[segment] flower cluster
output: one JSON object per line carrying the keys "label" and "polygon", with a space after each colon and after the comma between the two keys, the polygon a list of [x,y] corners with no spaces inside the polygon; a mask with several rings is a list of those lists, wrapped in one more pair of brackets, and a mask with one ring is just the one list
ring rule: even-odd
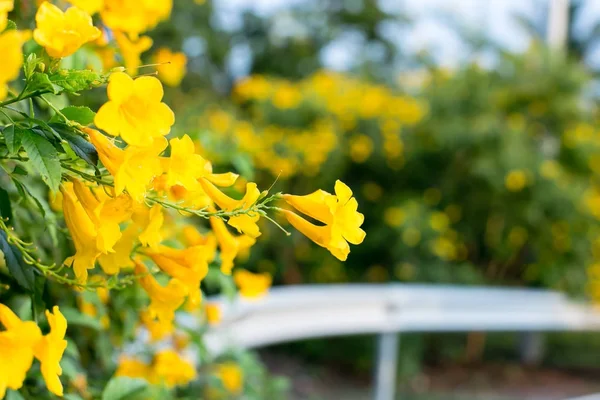
{"label": "flower cluster", "polygon": [[[236,101],[249,109],[248,115],[238,118],[223,111],[209,108],[201,119],[201,123],[220,136],[225,135],[245,153],[253,154],[256,167],[269,171],[273,176],[289,177],[299,174],[314,176],[319,172],[334,151],[339,148],[347,149],[348,155],[355,163],[363,164],[376,152],[375,143],[381,143],[381,152],[389,165],[395,168],[402,165],[404,145],[401,136],[402,127],[415,125],[423,118],[427,110],[423,104],[410,97],[397,94],[387,87],[370,84],[348,76],[328,71],[321,71],[299,82],[268,78],[258,75],[249,76],[235,84],[233,96]],[[309,123],[303,116],[299,125],[295,123],[297,115],[308,115]],[[291,123],[281,124],[284,119]]]}
{"label": "flower cluster", "polygon": [[[152,39],[141,35],[169,16],[173,1],[68,0],[71,6],[60,8],[50,2],[41,2],[35,16],[36,25],[32,37],[44,50],[42,55],[31,53],[24,58],[22,48],[29,35],[8,25],[7,14],[13,7],[12,1],[0,2],[0,47],[6,59],[0,67],[0,95],[2,114],[3,161],[20,165],[10,174],[19,195],[33,198],[48,226],[49,240],[57,247],[59,232],[64,234],[66,252],[53,254],[64,262],[47,266],[36,254],[36,245],[21,239],[4,213],[0,222],[0,245],[14,282],[33,299],[41,298],[39,281],[46,279],[78,289],[73,302],[83,315],[97,322],[96,329],[108,332],[115,327],[106,309],[113,304],[110,289],[134,286],[137,309],[134,318],[148,332],[151,343],[170,338],[176,348],[156,351],[149,363],[135,356],[122,357],[116,375],[142,378],[153,384],[169,387],[184,385],[197,378],[194,364],[181,355],[188,340],[180,339],[174,316],[182,308],[190,312],[203,312],[209,323],[219,323],[220,309],[202,304],[204,283],[212,272],[236,287],[243,299],[258,299],[266,294],[273,281],[270,273],[254,273],[235,266],[261,236],[262,222],[271,221],[287,233],[268,213],[278,213],[317,244],[328,249],[337,259],[346,259],[350,251],[348,243],[359,244],[364,240],[363,219],[350,189],[338,180],[334,195],[321,190],[306,196],[271,194],[230,171],[214,171],[210,158],[190,136],[174,132],[175,114],[165,102],[163,85],[178,86],[185,75],[186,57],[164,48],[155,53],[159,76],[134,76],[140,65],[140,54],[152,47]],[[35,357],[41,362],[40,370],[50,392],[62,396],[60,361],[67,346],[65,338],[67,322],[57,306],[45,314],[51,331],[44,336],[35,321],[22,321],[7,307],[0,304],[0,321],[6,330],[0,331],[0,399],[7,389],[20,389]],[[103,74],[88,70],[63,70],[60,58],[71,56],[84,46],[98,54],[106,66],[115,67],[114,38],[128,72],[119,67]],[[61,109],[44,95],[74,94],[106,84],[107,99],[96,112],[88,107],[67,106]],[[240,393],[244,375],[235,364],[223,363],[215,370],[228,392]],[[18,179],[41,179],[51,189],[47,203]],[[6,86],[17,79],[23,68],[24,78],[19,94]],[[286,107],[293,106],[294,88],[277,100]],[[298,212],[321,222],[317,226],[294,212],[279,207],[285,201]],[[88,393],[84,379],[71,383],[82,394]],[[28,114],[18,111],[24,100],[29,102]],[[94,25],[96,13],[104,25],[102,30]],[[49,113],[47,123],[41,119],[41,112]],[[123,337],[110,337],[117,344]],[[39,102],[44,111],[32,106]],[[96,292],[93,298],[85,289]]]}

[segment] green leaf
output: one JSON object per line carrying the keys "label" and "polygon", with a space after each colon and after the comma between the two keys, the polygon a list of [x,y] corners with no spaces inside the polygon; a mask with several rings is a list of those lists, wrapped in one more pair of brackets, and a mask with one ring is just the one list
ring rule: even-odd
{"label": "green leaf", "polygon": [[51,126],[62,138],[67,141],[69,145],[76,155],[94,167],[96,167],[98,162],[98,153],[93,145],[82,137],[72,132],[71,128],[63,124],[52,123]]}
{"label": "green leaf", "polygon": [[91,124],[94,120],[95,114],[89,107],[81,106],[69,106],[62,109],[61,113],[70,120],[78,123],[82,125],[87,125]]}
{"label": "green leaf", "polygon": [[25,399],[18,391],[12,390],[8,389],[10,390],[7,390],[5,400],[25,400]]}
{"label": "green leaf", "polygon": [[0,250],[3,252],[6,264],[10,273],[20,286],[29,292],[33,292],[35,283],[33,266],[32,266],[24,262],[21,251],[13,245],[8,242],[6,232],[0,230]]}
{"label": "green leaf", "polygon": [[15,125],[8,125],[3,131],[4,136],[6,145],[10,155],[15,155],[20,147],[20,140],[21,130],[19,127],[15,127]]}
{"label": "green leaf", "polygon": [[12,210],[10,198],[8,193],[4,188],[0,187],[0,214],[4,219],[8,219],[9,223],[11,223],[12,219]]}
{"label": "green leaf", "polygon": [[69,325],[76,325],[90,328],[96,330],[101,330],[102,326],[99,320],[88,315],[82,313],[76,309],[71,307],[61,307],[61,312],[69,322]]}
{"label": "green leaf", "polygon": [[50,93],[56,94],[60,93],[60,89],[55,86],[47,74],[39,72],[33,72],[30,78],[27,82],[27,93],[35,93],[39,94]]}
{"label": "green leaf", "polygon": [[28,175],[28,171],[25,170],[22,166],[18,165],[16,165],[12,173],[12,174],[17,175],[27,176]]}
{"label": "green leaf", "polygon": [[125,377],[114,377],[107,384],[102,394],[102,400],[128,400],[141,397],[148,387],[148,382],[142,379]]}
{"label": "green leaf", "polygon": [[11,30],[16,30],[17,28],[17,26],[15,22],[11,20],[7,20],[6,26],[4,32]]}
{"label": "green leaf", "polygon": [[21,197],[33,201],[40,211],[46,222],[45,227],[49,234],[53,244],[56,246],[58,242],[56,216],[51,210],[46,200],[37,194],[15,177],[11,176],[12,180],[16,187],[18,192]]}
{"label": "green leaf", "polygon": [[57,151],[51,143],[44,138],[30,131],[26,131],[23,135],[22,140],[22,144],[29,157],[29,162],[37,172],[39,172],[42,178],[52,191],[56,192],[59,187],[62,173]]}
{"label": "green leaf", "polygon": [[54,73],[49,76],[49,81],[54,84],[62,88],[63,90],[71,93],[75,93],[84,90],[86,90],[103,85],[107,81],[107,77],[90,70],[73,70],[63,69]]}
{"label": "green leaf", "polygon": [[30,53],[25,62],[23,67],[24,69],[25,78],[29,81],[33,74],[37,66],[41,61],[41,60],[36,57],[35,53]]}

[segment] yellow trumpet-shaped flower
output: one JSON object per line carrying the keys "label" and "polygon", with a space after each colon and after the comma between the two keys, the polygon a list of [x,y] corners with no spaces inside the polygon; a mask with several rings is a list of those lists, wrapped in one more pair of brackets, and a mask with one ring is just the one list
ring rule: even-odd
{"label": "yellow trumpet-shaped flower", "polygon": [[195,153],[195,147],[193,141],[187,134],[182,137],[171,139],[170,142],[171,152],[169,157],[161,159],[164,171],[166,175],[166,185],[170,187],[178,184],[188,190],[195,190],[199,187],[198,178],[212,173],[212,169],[210,163],[201,156]]}
{"label": "yellow trumpet-shaped flower", "polygon": [[94,268],[95,261],[101,253],[97,247],[97,237],[98,233],[94,223],[75,194],[71,184],[66,183],[61,186],[61,191],[63,195],[63,210],[65,222],[73,240],[75,251],[75,255],[68,257],[65,261],[65,265],[71,265],[79,282],[87,282],[88,270]]}
{"label": "yellow trumpet-shaped flower", "polygon": [[178,87],[186,73],[186,68],[187,58],[184,53],[180,52],[175,53],[167,48],[160,48],[154,55],[153,60],[157,65],[158,76],[167,86]]}
{"label": "yellow trumpet-shaped flower", "polygon": [[134,266],[131,258],[131,254],[138,236],[139,228],[133,224],[127,227],[113,247],[113,252],[102,254],[98,257],[98,261],[102,269],[105,273],[110,275],[119,273],[122,268],[130,268]]}
{"label": "yellow trumpet-shaped flower", "polygon": [[257,298],[265,295],[272,283],[272,278],[270,274],[266,273],[260,273],[256,274],[246,270],[238,270],[233,274],[234,281],[239,290],[241,296],[247,298]]}
{"label": "yellow trumpet-shaped flower", "polygon": [[221,309],[219,305],[215,303],[208,303],[210,304],[206,304],[205,310],[205,314],[206,320],[209,324],[213,325],[217,325],[221,322],[222,316]]}
{"label": "yellow trumpet-shaped flower", "polygon": [[197,296],[200,290],[200,283],[204,278],[208,272],[208,263],[206,257],[206,250],[204,246],[194,246],[183,249],[176,249],[165,246],[161,246],[157,249],[147,253],[161,270],[173,278],[177,279],[185,284],[187,288],[187,293],[192,297]]}
{"label": "yellow trumpet-shaped flower", "polygon": [[128,36],[121,32],[115,32],[115,39],[124,61],[125,66],[129,75],[133,76],[137,75],[139,67],[141,64],[141,54],[152,48],[153,41],[149,36],[142,36],[135,40],[130,40]]}
{"label": "yellow trumpet-shaped flower", "polygon": [[0,0],[0,32],[4,31],[6,27],[8,20],[8,13],[13,10],[14,6],[14,0]]}
{"label": "yellow trumpet-shaped flower", "polygon": [[138,238],[144,247],[156,248],[163,239],[161,231],[164,222],[164,218],[162,208],[159,204],[156,204],[150,208],[149,208],[144,205],[140,207],[134,216],[134,221],[143,229]]}
{"label": "yellow trumpet-shaped flower", "polygon": [[68,9],[64,13],[57,7],[49,2],[45,2],[40,5],[35,17],[37,26],[33,33],[33,37],[37,43],[44,47],[46,51],[51,57],[58,58],[69,56],[79,49],[83,44],[95,40],[101,35],[101,31],[93,25],[91,16],[84,11],[76,7],[72,7]]}
{"label": "yellow trumpet-shaped flower", "polygon": [[[130,196],[123,194],[112,198],[105,195],[101,202],[94,193],[79,180],[73,179],[74,192],[84,209],[95,226],[97,235],[96,240],[96,248],[103,253],[114,252],[113,247],[121,237],[120,224],[129,218],[132,212],[132,201]],[[97,191],[98,195],[105,192]]]}
{"label": "yellow trumpet-shaped flower", "polygon": [[97,127],[114,136],[120,135],[124,141],[133,146],[145,147],[150,146],[157,140],[168,134],[175,120],[173,112],[165,103],[161,102],[164,92],[160,82],[156,77],[145,76],[135,79],[122,72],[117,72],[110,75],[107,91],[109,100],[99,109],[94,121]]}
{"label": "yellow trumpet-shaped flower", "polygon": [[233,267],[235,258],[239,255],[240,252],[251,247],[256,241],[255,239],[247,235],[234,236],[234,235],[230,233],[222,219],[215,217],[210,217],[210,224],[218,243],[220,252],[221,264],[220,269],[223,274],[230,275]]}
{"label": "yellow trumpet-shaped flower", "polygon": [[103,8],[104,4],[104,0],[66,0],[71,4],[76,7],[86,12],[91,15],[92,15],[98,12]]}
{"label": "yellow trumpet-shaped flower", "polygon": [[39,328],[33,321],[22,321],[6,306],[0,303],[0,321],[6,330],[0,332],[0,398],[3,398],[7,389],[17,390],[21,388],[25,379],[27,372],[32,365],[34,354],[34,346],[41,338],[41,333]]}
{"label": "yellow trumpet-shaped flower", "polygon": [[168,387],[173,387],[177,385],[184,385],[195,379],[196,375],[196,371],[192,363],[186,360],[173,350],[163,350],[157,353],[156,352],[153,362],[153,370],[155,382],[156,381],[163,383]]}
{"label": "yellow trumpet-shaped flower", "polygon": [[243,386],[243,372],[239,366],[235,363],[231,362],[225,362],[217,365],[217,375],[221,380],[225,389],[229,392],[236,395],[241,393]]}
{"label": "yellow trumpet-shaped flower", "polygon": [[[233,199],[223,193],[208,179],[203,178],[199,180],[207,195],[223,210],[230,211],[241,208],[250,208],[258,199],[261,194],[255,183],[247,183],[245,196],[240,200]],[[253,215],[245,214],[229,217],[228,224],[237,229],[239,233],[243,233],[253,238],[257,238],[261,234],[257,223],[260,217],[258,214]]]}
{"label": "yellow trumpet-shaped flower", "polygon": [[175,311],[182,305],[187,294],[187,288],[184,283],[175,278],[171,279],[165,287],[161,286],[148,272],[147,268],[140,261],[134,261],[135,265],[135,274],[142,275],[139,279],[140,284],[150,297],[151,302],[148,308],[151,318],[156,318],[160,321],[167,322],[173,320]]}
{"label": "yellow trumpet-shaped flower", "polygon": [[148,311],[144,311],[140,313],[140,319],[144,326],[149,331],[151,340],[156,341],[161,340],[173,333],[175,329],[173,321],[163,321],[154,319]]}
{"label": "yellow trumpet-shaped flower", "polygon": [[360,227],[364,220],[364,216],[357,211],[358,204],[349,187],[339,180],[335,183],[335,196],[321,190],[305,196],[284,195],[285,201],[299,211],[325,224],[324,226],[318,226],[311,223],[294,213],[287,211],[285,215],[289,222],[297,229],[319,245],[328,249],[338,259],[345,261],[350,251],[348,243],[361,244],[366,234]]}
{"label": "yellow trumpet-shaped flower", "polygon": [[[23,56],[22,47],[25,40],[25,34],[16,30],[10,30],[0,34],[0,54],[2,54],[2,61],[0,64],[0,101],[6,97],[7,91],[6,84],[18,78],[23,62]],[[0,17],[3,15],[0,11]],[[1,32],[4,28],[0,28]],[[2,7],[0,2],[0,9]],[[2,21],[0,19],[0,26]]]}
{"label": "yellow trumpet-shaped flower", "polygon": [[184,243],[190,246],[203,246],[205,250],[205,255],[207,262],[212,262],[216,255],[217,244],[217,240],[214,234],[211,231],[204,235],[200,233],[196,227],[191,225],[187,225],[182,228],[182,232]]}
{"label": "yellow trumpet-shaped flower", "polygon": [[104,7],[101,11],[101,16],[104,23],[109,27],[114,30],[128,33],[131,37],[135,37],[139,34],[153,28],[157,23],[168,18],[172,8],[173,0],[104,0]]}
{"label": "yellow trumpet-shaped flower", "polygon": [[62,375],[62,369],[60,366],[60,361],[67,346],[67,342],[64,338],[66,333],[67,325],[67,321],[60,311],[58,306],[53,306],[53,314],[46,310],[46,316],[51,329],[49,333],[43,337],[35,346],[35,356],[41,363],[41,372],[49,391],[58,396],[63,396],[63,387],[58,376]]}
{"label": "yellow trumpet-shaped flower", "polygon": [[139,202],[142,201],[148,187],[154,178],[162,173],[162,169],[160,164],[160,160],[158,156],[167,146],[167,141],[163,137],[154,140],[150,146],[141,148],[130,146],[123,150],[118,147],[105,136],[96,130],[88,128],[83,129],[89,136],[92,143],[96,147],[100,159],[102,163],[113,176],[115,185],[115,195],[120,195],[125,189],[133,199]]}
{"label": "yellow trumpet-shaped flower", "polygon": [[150,381],[152,380],[152,371],[151,366],[133,357],[123,355],[119,357],[119,363],[116,371],[114,376],[123,376],[133,378],[141,378]]}

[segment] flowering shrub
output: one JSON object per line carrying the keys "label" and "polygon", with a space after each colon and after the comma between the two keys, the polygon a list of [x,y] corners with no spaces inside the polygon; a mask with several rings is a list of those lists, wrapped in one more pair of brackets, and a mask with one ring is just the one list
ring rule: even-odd
{"label": "flowering shrub", "polygon": [[[321,190],[302,196],[261,191],[256,183],[244,182],[241,198],[236,195],[238,175],[231,171],[216,171],[188,135],[167,138],[176,120],[173,111],[163,100],[163,87],[158,77],[136,75],[140,65],[140,54],[152,45],[152,40],[143,34],[170,15],[171,1],[72,1],[66,8],[43,1],[36,10],[34,34],[20,30],[6,15],[14,7],[11,1],[0,2],[0,48],[5,58],[0,69],[0,114],[2,138],[0,145],[0,249],[3,255],[0,296],[0,396],[40,398],[68,393],[71,398],[146,398],[167,398],[182,394],[203,391],[208,399],[243,393],[263,399],[278,388],[265,381],[265,372],[250,355],[241,353],[222,361],[197,350],[202,343],[201,333],[177,328],[174,314],[183,307],[209,324],[219,323],[219,310],[202,302],[203,289],[234,294],[236,284],[245,299],[263,295],[271,284],[271,276],[235,268],[236,260],[261,237],[261,220],[278,224],[272,217],[277,212],[316,244],[329,250],[337,258],[345,261],[352,245],[364,240],[363,217],[349,187],[337,180],[334,194]],[[156,55],[160,77],[168,85],[178,85],[184,73],[185,57],[162,48]],[[68,105],[68,99],[106,86],[106,101],[95,111],[89,107]],[[147,335],[146,345],[141,351],[118,354],[128,342]],[[67,68],[80,53],[83,61],[101,68]]]}

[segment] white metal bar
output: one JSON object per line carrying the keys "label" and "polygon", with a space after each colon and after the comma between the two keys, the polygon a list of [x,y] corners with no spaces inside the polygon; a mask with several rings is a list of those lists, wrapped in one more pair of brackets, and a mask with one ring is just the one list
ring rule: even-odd
{"label": "white metal bar", "polygon": [[388,332],[380,335],[378,339],[377,357],[377,361],[375,377],[374,396],[375,400],[395,400],[398,357],[399,335],[394,332]]}

